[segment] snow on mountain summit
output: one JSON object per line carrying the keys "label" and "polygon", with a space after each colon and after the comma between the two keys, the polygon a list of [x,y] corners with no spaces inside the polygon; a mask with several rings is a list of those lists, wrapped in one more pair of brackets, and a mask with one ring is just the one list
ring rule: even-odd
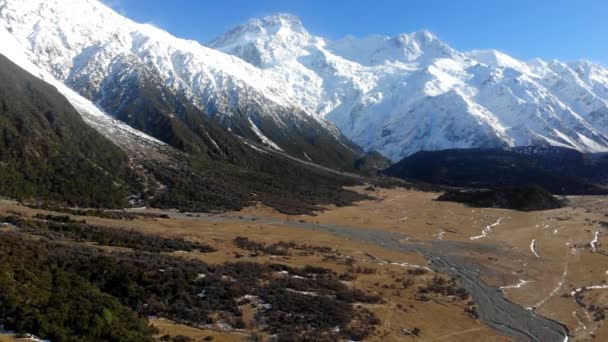
{"label": "snow on mountain summit", "polygon": [[[279,16],[250,21],[211,42],[208,46],[236,56],[266,71],[276,79],[286,84],[291,99],[317,117],[331,120],[347,136],[367,150],[376,149],[394,161],[420,150],[429,150],[454,147],[493,147],[527,145],[559,145],[589,151],[608,151],[607,69],[597,65],[536,61],[524,62],[496,50],[457,51],[426,30],[392,37],[377,35],[360,38],[350,36],[334,41],[313,35],[302,27],[300,20],[290,17],[297,25],[287,25]],[[268,22],[280,22],[280,25],[259,25]]]}
{"label": "snow on mountain summit", "polygon": [[335,54],[356,62],[360,64],[370,66],[382,64],[388,61],[409,63],[424,58],[428,60],[445,57],[449,57],[456,52],[440,40],[428,30],[422,30],[409,34],[401,34],[394,37],[376,35],[360,38],[350,36],[330,43],[328,49]]}
{"label": "snow on mountain summit", "polygon": [[476,61],[487,65],[496,68],[511,68],[520,72],[528,74],[532,74],[533,72],[530,68],[525,62],[519,61],[512,57],[500,51],[496,50],[474,50],[469,52],[465,53],[466,56]]}
{"label": "snow on mountain summit", "polygon": [[208,43],[207,45],[213,48],[220,47],[222,51],[238,56],[253,65],[260,67],[266,66],[293,57],[302,46],[308,44],[312,38],[308,31],[303,27],[299,18],[289,14],[280,13],[259,19],[252,19]]}
{"label": "snow on mountain summit", "polygon": [[[212,115],[232,116],[246,113],[245,125],[261,122],[261,116],[272,117],[279,127],[290,127],[291,117],[301,121],[313,118],[331,131],[330,120],[346,136],[367,150],[376,150],[396,161],[417,151],[456,147],[495,147],[527,145],[559,145],[586,151],[608,151],[608,69],[590,62],[521,61],[497,50],[457,51],[427,30],[391,36],[349,37],[333,40],[311,34],[296,16],[281,13],[247,21],[205,45],[175,37],[151,25],[139,24],[121,16],[96,0],[0,0],[0,29],[4,29],[26,48],[31,61],[86,97],[99,103],[108,94],[103,90],[118,86],[122,76],[148,70],[173,91]],[[279,137],[279,133],[264,131],[264,135]]]}
{"label": "snow on mountain summit", "polygon": [[290,105],[278,86],[267,79],[260,70],[237,58],[229,56],[190,40],[179,39],[151,25],[136,23],[119,15],[103,4],[95,0],[0,0],[0,22],[29,52],[32,61],[81,93],[95,100],[103,96],[100,91],[105,77],[116,63],[135,60],[154,69],[163,77],[171,88],[189,97],[198,105],[208,109],[221,108],[229,112],[229,103],[236,101],[245,93],[262,93],[259,105],[264,106],[275,104],[286,107]]}
{"label": "snow on mountain summit", "polygon": [[[28,60],[115,117],[177,148],[192,148],[198,151],[206,151],[209,138],[202,123],[190,115],[207,115],[234,135],[257,142],[299,157],[306,155],[325,166],[340,167],[351,165],[360,152],[333,124],[309,111],[294,100],[286,81],[240,58],[203,45],[195,41],[178,38],[163,30],[148,24],[140,24],[125,18],[97,0],[0,0],[0,30],[4,30],[16,40],[26,53]],[[277,37],[277,45],[269,44],[267,50],[274,59],[284,58],[289,47],[293,45],[295,37],[307,35],[298,19],[289,15],[280,15],[259,20],[252,20],[238,36],[260,33]]]}

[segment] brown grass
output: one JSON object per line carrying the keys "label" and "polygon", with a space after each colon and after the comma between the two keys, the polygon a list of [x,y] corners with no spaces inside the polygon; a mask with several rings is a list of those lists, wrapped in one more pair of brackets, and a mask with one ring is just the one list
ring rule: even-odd
{"label": "brown grass", "polygon": [[[592,331],[598,341],[608,340],[608,328],[603,324],[585,321],[586,330],[576,330],[579,324],[573,314],[577,309],[582,317],[586,315],[573,300],[562,296],[575,288],[600,284],[608,279],[608,256],[592,252],[588,244],[596,230],[602,231],[599,241],[604,251],[608,251],[608,230],[599,226],[598,221],[606,221],[604,199],[597,197],[573,198],[570,207],[550,211],[525,213],[505,210],[470,208],[460,204],[432,201],[438,194],[412,191],[401,189],[366,191],[359,187],[354,189],[376,196],[377,200],[364,201],[349,207],[331,208],[314,216],[287,216],[265,207],[259,206],[226,215],[235,217],[251,215],[278,218],[289,220],[370,228],[399,233],[411,241],[427,243],[437,240],[465,242],[477,247],[456,251],[481,265],[483,279],[496,287],[514,285],[522,279],[530,282],[520,288],[504,289],[507,298],[525,307],[542,303],[537,312],[566,324],[578,339],[589,338]],[[413,339],[403,334],[403,329],[421,328],[421,341],[504,341],[509,340],[464,313],[466,303],[450,298],[436,298],[425,303],[415,300],[416,288],[426,282],[434,274],[412,277],[416,283],[406,289],[399,289],[399,279],[406,277],[406,268],[393,265],[379,265],[369,255],[381,260],[426,265],[426,260],[417,254],[389,251],[374,245],[340,238],[328,233],[293,228],[281,225],[265,225],[254,221],[242,223],[226,222],[207,222],[179,215],[171,219],[141,219],[125,221],[86,217],[87,222],[166,236],[179,236],[209,244],[219,251],[212,253],[180,253],[184,257],[201,259],[209,263],[221,263],[234,260],[282,263],[292,266],[314,265],[329,268],[343,274],[349,267],[343,263],[345,257],[358,259],[356,265],[376,268],[375,274],[359,274],[349,285],[373,293],[381,293],[386,303],[367,306],[383,321],[379,330],[371,340],[398,341]],[[320,253],[302,256],[295,252],[286,257],[261,256],[253,257],[246,251],[233,246],[232,239],[242,235],[254,241],[269,243],[281,241],[328,247],[338,250],[338,258],[333,260]],[[244,334],[193,329],[165,321],[153,320],[163,333],[187,335],[198,341],[210,334],[217,341],[241,341]],[[0,206],[0,215],[10,210],[30,216],[43,211],[30,209],[4,201]],[[501,223],[492,229],[485,238],[469,239],[500,218]],[[608,305],[608,291],[592,294],[599,305]],[[531,240],[536,239],[536,250],[542,258],[537,258],[530,249]],[[251,318],[253,313],[245,311],[245,318]],[[562,277],[567,266],[567,276]]]}

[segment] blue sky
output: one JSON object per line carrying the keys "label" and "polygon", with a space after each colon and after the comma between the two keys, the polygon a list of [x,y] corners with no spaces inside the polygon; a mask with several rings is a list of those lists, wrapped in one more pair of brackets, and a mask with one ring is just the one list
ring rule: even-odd
{"label": "blue sky", "polygon": [[392,35],[427,29],[458,50],[469,50],[477,48],[496,48],[523,60],[538,57],[549,59],[572,60],[581,58],[608,65],[608,0],[387,0],[162,0],[103,0],[108,4],[123,14],[139,22],[151,23],[168,31],[177,36],[197,40],[203,43],[250,18],[281,12],[291,13],[300,17],[304,24],[311,33],[331,38],[339,38],[349,34],[359,36],[374,34]]}

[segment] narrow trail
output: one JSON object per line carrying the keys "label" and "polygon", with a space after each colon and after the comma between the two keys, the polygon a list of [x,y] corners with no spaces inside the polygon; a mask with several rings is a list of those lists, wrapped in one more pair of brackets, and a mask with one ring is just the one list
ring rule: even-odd
{"label": "narrow trail", "polygon": [[395,308],[394,309],[392,303],[389,307],[387,312],[384,318],[384,328],[388,330],[391,330],[391,321]]}
{"label": "narrow trail", "polygon": [[566,253],[564,265],[564,269],[561,277],[558,283],[554,289],[545,297],[540,301],[533,306],[526,309],[533,311],[531,310],[536,310],[538,309],[559,292],[559,291],[563,286],[566,280],[568,275],[569,261],[569,248]]}
{"label": "narrow trail", "polygon": [[440,341],[445,340],[449,338],[457,336],[474,332],[477,332],[483,330],[482,328],[473,328],[469,329],[452,333],[448,334],[432,339],[434,341]]}
{"label": "narrow trail", "polygon": [[584,324],[582,320],[579,316],[577,310],[576,310],[572,312],[573,316],[576,320],[578,325],[576,329],[575,328],[575,332],[582,330],[586,330],[587,328],[585,324]]}

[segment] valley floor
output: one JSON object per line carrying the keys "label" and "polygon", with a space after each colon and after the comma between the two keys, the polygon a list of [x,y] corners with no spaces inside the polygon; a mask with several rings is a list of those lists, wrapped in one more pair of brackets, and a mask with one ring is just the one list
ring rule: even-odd
{"label": "valley floor", "polygon": [[[470,208],[460,204],[433,201],[440,194],[402,189],[376,189],[357,187],[353,190],[373,196],[374,200],[363,201],[348,207],[330,207],[314,216],[287,216],[262,206],[219,215],[193,214],[147,209],[132,209],[128,211],[169,215],[168,219],[142,217],[132,220],[119,220],[96,217],[72,217],[85,220],[88,224],[132,230],[169,237],[178,237],[212,246],[218,251],[210,253],[172,252],[181,257],[199,259],[209,264],[240,261],[286,264],[293,267],[316,266],[332,269],[339,274],[351,273],[354,279],[344,279],[348,286],[381,296],[384,301],[374,304],[361,304],[377,316],[381,322],[368,340],[387,341],[419,340],[430,341],[509,341],[515,338],[485,324],[494,314],[475,301],[507,297],[505,312],[524,317],[521,313],[530,313],[528,321],[539,320],[539,325],[554,324],[552,335],[535,335],[556,337],[565,332],[557,322],[566,325],[571,341],[608,340],[604,310],[608,311],[608,237],[608,197],[570,197],[570,206],[555,210],[525,213],[505,210]],[[489,293],[471,293],[471,298],[463,299],[451,294],[419,290],[436,283],[438,265],[430,265],[426,252],[444,256],[434,261],[470,265],[485,283],[494,288],[464,287],[470,292],[480,289]],[[200,341],[211,335],[214,341],[243,341],[262,333],[254,331],[251,323],[256,309],[251,305],[242,305],[245,327],[238,330],[217,325],[203,329],[189,327],[159,318],[150,319],[159,330],[159,335],[184,335]],[[233,243],[238,236],[262,243],[293,242],[299,246],[291,254],[253,253]],[[0,204],[0,214],[17,213],[27,216],[45,212],[5,201]],[[323,253],[309,252],[322,247]]]}

